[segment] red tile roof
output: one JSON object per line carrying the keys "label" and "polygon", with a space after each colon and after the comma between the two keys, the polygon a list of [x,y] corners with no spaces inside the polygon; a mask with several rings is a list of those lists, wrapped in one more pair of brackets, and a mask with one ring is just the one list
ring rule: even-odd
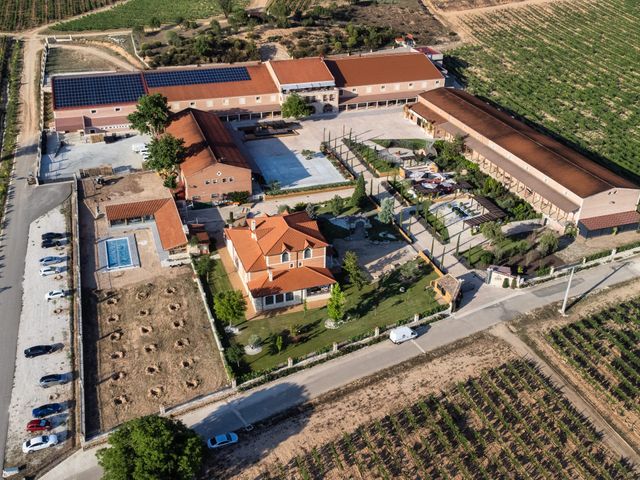
{"label": "red tile roof", "polygon": [[250,168],[245,158],[222,122],[215,114],[189,108],[172,115],[171,123],[165,131],[179,138],[184,139],[188,155],[180,165],[183,174],[187,177],[217,163],[222,163],[248,169]]}
{"label": "red tile roof", "polygon": [[615,188],[639,188],[634,183],[618,175],[556,140],[532,128],[464,91],[447,88],[440,88],[420,94],[421,98],[443,110],[463,124],[511,153],[580,197],[583,198]]}
{"label": "red tile roof", "polygon": [[280,85],[322,82],[333,82],[334,78],[322,58],[316,57],[285,60],[278,60],[269,62],[280,84]]}
{"label": "red tile roof", "polygon": [[[279,254],[285,251],[301,251],[308,247],[315,248],[320,248],[329,246],[319,230],[317,222],[311,219],[305,211],[289,214],[257,217],[248,221],[250,225],[246,227],[225,229],[225,233],[232,242],[237,253],[246,271],[253,272],[267,269],[265,256]],[[252,237],[251,222],[255,220],[255,241]]]}
{"label": "red tile roof", "polygon": [[640,214],[636,211],[627,211],[629,212],[624,212],[600,216],[581,219],[579,221],[586,229],[591,231],[614,227],[640,223]]}
{"label": "red tile roof", "polygon": [[178,101],[185,101],[201,99],[237,97],[267,94],[277,94],[278,90],[265,64],[258,64],[254,65],[246,65],[251,80],[239,81],[177,86],[148,88],[148,94],[160,93],[167,97],[169,102]]}
{"label": "red tile roof", "polygon": [[168,250],[186,245],[187,240],[183,230],[182,223],[174,201],[170,198],[160,199],[109,205],[105,207],[106,215],[109,221],[123,220],[153,215],[155,219],[161,243],[164,250]]}
{"label": "red tile roof", "polygon": [[346,87],[366,85],[388,84],[425,80],[444,79],[440,72],[423,53],[397,53],[395,54],[379,54],[326,59],[325,62],[335,79],[337,87]]}
{"label": "red tile roof", "polygon": [[291,292],[308,288],[330,285],[337,282],[334,278],[329,269],[312,267],[301,267],[288,270],[273,272],[273,279],[269,280],[268,273],[264,272],[253,276],[258,278],[252,279],[247,285],[253,297],[255,298],[282,293]]}

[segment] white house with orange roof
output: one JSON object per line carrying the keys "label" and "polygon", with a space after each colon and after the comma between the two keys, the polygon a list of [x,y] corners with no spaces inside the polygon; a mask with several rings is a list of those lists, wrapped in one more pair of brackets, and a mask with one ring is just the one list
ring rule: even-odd
{"label": "white house with orange roof", "polygon": [[328,299],[330,292],[330,288],[336,281],[328,267],[327,251],[330,246],[326,241],[319,229],[317,222],[311,219],[305,211],[297,213],[257,217],[250,219],[247,226],[228,228],[224,231],[227,248],[241,280],[249,296],[254,308],[257,312],[299,304],[306,300],[312,301]]}

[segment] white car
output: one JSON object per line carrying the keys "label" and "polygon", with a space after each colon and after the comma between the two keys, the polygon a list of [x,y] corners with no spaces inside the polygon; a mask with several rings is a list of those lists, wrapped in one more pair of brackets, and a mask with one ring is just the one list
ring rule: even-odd
{"label": "white car", "polygon": [[227,445],[237,443],[238,441],[238,437],[236,433],[232,432],[228,432],[223,434],[217,435],[207,440],[207,445],[209,449],[215,449],[223,447]]}
{"label": "white car", "polygon": [[58,440],[57,436],[52,434],[53,435],[46,435],[35,437],[31,439],[24,442],[22,448],[23,453],[28,454],[40,450],[47,448],[52,447],[58,444]]}
{"label": "white car", "polygon": [[51,290],[53,291],[49,291],[46,295],[46,300],[51,300],[59,298],[63,298],[66,297],[66,292],[63,290]]}
{"label": "white car", "polygon": [[40,269],[40,275],[43,276],[47,276],[57,274],[62,272],[62,268],[60,267],[47,266]]}
{"label": "white car", "polygon": [[418,335],[416,331],[410,328],[405,326],[401,326],[393,329],[390,331],[389,336],[390,339],[393,343],[398,344],[411,340],[417,337]]}

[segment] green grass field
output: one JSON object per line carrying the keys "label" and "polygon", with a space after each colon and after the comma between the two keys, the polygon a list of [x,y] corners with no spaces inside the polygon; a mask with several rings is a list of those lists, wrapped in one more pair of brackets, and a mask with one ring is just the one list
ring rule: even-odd
{"label": "green grass field", "polygon": [[133,27],[137,25],[148,25],[152,17],[159,19],[161,23],[174,23],[177,18],[181,17],[187,20],[193,20],[207,18],[220,13],[217,0],[131,0],[125,4],[117,6],[111,10],[91,15],[55,26],[55,30],[67,31],[103,30]]}
{"label": "green grass field", "polygon": [[450,52],[446,61],[447,68],[466,82],[470,91],[487,98],[576,145],[601,157],[603,162],[640,175],[640,52],[636,47],[640,42],[640,9],[637,2],[625,0],[577,0],[570,2],[547,3],[543,5],[501,10],[492,14],[466,16],[462,19],[478,41],[477,45],[468,46]]}
{"label": "green grass field", "polygon": [[[332,330],[324,328],[324,321],[328,318],[326,307],[287,314],[275,315],[269,318],[246,321],[239,325],[241,333],[233,340],[245,346],[252,334],[257,334],[263,341],[263,352],[254,356],[245,356],[246,361],[252,371],[259,371],[271,368],[286,361],[288,357],[297,358],[326,347],[331,347],[334,342],[341,342],[353,337],[373,331],[375,327],[387,326],[412,317],[416,313],[422,314],[437,307],[433,291],[427,288],[431,280],[437,278],[437,274],[420,261],[421,271],[418,279],[410,282],[402,281],[398,270],[387,276],[379,283],[373,283],[358,291],[351,285],[344,287],[346,295],[346,316],[352,318],[338,329]],[[307,340],[286,345],[281,352],[272,352],[270,347],[278,335],[283,335],[285,330],[289,332],[298,329]],[[404,293],[399,289],[404,286]]]}

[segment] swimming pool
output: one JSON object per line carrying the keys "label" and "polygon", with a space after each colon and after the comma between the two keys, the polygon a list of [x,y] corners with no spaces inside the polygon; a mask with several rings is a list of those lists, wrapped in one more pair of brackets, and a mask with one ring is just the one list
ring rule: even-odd
{"label": "swimming pool", "polygon": [[105,240],[107,263],[107,269],[115,269],[129,267],[133,265],[128,237],[122,237],[120,238]]}

